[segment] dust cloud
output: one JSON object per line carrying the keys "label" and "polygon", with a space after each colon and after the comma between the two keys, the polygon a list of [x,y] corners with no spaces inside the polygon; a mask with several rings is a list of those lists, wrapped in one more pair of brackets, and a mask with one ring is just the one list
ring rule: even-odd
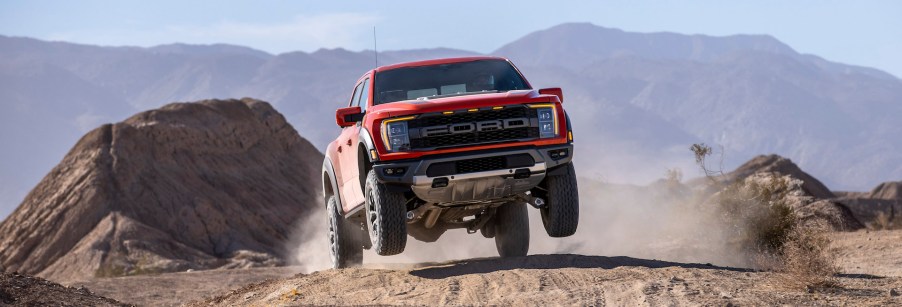
{"label": "dust cloud", "polygon": [[[699,191],[705,184],[685,184],[678,175],[666,178],[667,168],[660,168],[658,180],[646,185],[608,183],[603,177],[588,171],[600,168],[587,161],[578,161],[576,163],[580,196],[580,224],[575,235],[565,238],[551,238],[544,232],[539,211],[530,207],[529,211],[531,240],[529,254],[559,254],[564,253],[603,256],[624,256],[681,262],[704,263],[728,266],[746,266],[745,255],[738,255],[729,245],[729,238],[715,211],[705,207],[705,198],[698,195],[711,195]],[[370,251],[364,251],[364,267],[380,267],[498,256],[493,239],[485,238],[479,233],[469,234],[463,229],[453,229],[447,231],[437,242],[425,243],[409,237],[407,247],[402,254],[394,256],[379,256]],[[314,213],[302,222],[293,236],[291,253],[293,260],[307,271],[323,270],[330,267],[326,229],[326,216],[324,211]],[[676,161],[676,165],[691,165],[692,161],[688,154],[683,161]]]}
{"label": "dust cloud", "polygon": [[[703,199],[694,197],[695,193],[685,185],[670,181],[662,180],[646,186],[602,183],[588,178],[580,178],[580,223],[576,234],[566,238],[551,238],[545,233],[538,210],[530,208],[530,254],[574,254],[608,256],[625,256],[648,259],[736,266],[746,266],[746,255],[736,255],[735,246],[729,244],[729,238],[715,211],[706,209]],[[396,256],[381,257],[371,253],[365,253],[364,263],[420,263],[497,256],[494,240],[482,237],[479,233],[469,235],[462,228],[447,231],[437,242],[431,243],[420,242],[410,238],[404,253]]]}
{"label": "dust cloud", "polygon": [[[313,210],[297,223],[294,230],[289,236],[285,249],[287,254],[284,258],[288,260],[288,265],[299,266],[301,272],[306,273],[327,269],[331,267],[331,261],[329,252],[328,231],[328,219],[324,206],[315,206],[315,210]],[[317,204],[322,204],[321,199],[317,199]]]}

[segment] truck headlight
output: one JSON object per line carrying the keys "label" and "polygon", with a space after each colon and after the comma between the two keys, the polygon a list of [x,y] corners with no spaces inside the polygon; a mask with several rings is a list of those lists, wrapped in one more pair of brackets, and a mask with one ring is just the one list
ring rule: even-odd
{"label": "truck headlight", "polygon": [[539,105],[530,105],[530,107],[536,109],[538,118],[539,130],[539,138],[552,138],[558,136],[558,129],[556,107],[552,104],[541,104]]}
{"label": "truck headlight", "polygon": [[413,119],[413,116],[399,118],[389,119],[382,121],[382,138],[386,148],[390,152],[406,151],[410,149],[407,120]]}

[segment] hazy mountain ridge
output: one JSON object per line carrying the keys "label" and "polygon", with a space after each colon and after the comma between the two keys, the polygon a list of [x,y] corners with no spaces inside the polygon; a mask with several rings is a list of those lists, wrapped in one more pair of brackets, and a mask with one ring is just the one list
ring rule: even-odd
{"label": "hazy mountain ridge", "polygon": [[[579,144],[577,158],[581,173],[610,181],[647,180],[661,176],[666,168],[681,167],[690,175],[694,169],[687,147],[692,141],[725,145],[728,169],[758,154],[777,153],[791,158],[833,189],[866,190],[877,183],[902,177],[902,139],[902,128],[895,119],[902,111],[902,81],[877,69],[828,62],[816,56],[801,54],[774,38],[766,35],[738,35],[722,37],[668,33],[633,33],[586,24],[565,24],[533,33],[490,53],[510,57],[535,87],[563,86]],[[312,52],[292,52],[275,55],[243,46],[174,44],[151,47],[103,47],[0,36],[0,97],[9,111],[0,115],[4,129],[0,141],[12,145],[7,151],[8,158],[1,163],[0,216],[13,209],[25,194],[62,156],[81,134],[100,123],[117,121],[135,112],[159,106],[166,102],[217,98],[254,97],[271,102],[310,141],[322,150],[338,131],[333,118],[334,110],[345,103],[356,79],[375,64],[372,50],[354,52],[342,49],[323,49]],[[428,58],[474,55],[478,53],[446,48],[379,52],[379,65]]]}
{"label": "hazy mountain ridge", "polygon": [[[902,128],[892,117],[902,114],[902,82],[891,75],[874,69],[829,62],[815,56],[800,54],[771,37],[742,35],[719,37],[665,33],[636,34],[584,24],[564,24],[531,34],[500,48],[495,54],[509,56],[529,77],[554,69],[570,71],[556,75],[585,79],[579,82],[569,82],[568,93],[578,86],[595,92],[572,97],[570,105],[630,105],[651,113],[699,140],[724,145],[728,170],[758,153],[778,153],[791,157],[835,188],[866,189],[881,179],[902,177],[902,143],[894,136],[902,134]],[[647,154],[666,161],[666,146]],[[587,120],[606,116],[587,110],[579,113]],[[649,142],[664,146],[670,138],[661,137]],[[662,41],[669,42],[672,48],[658,48]],[[661,126],[662,136],[673,128]],[[615,133],[621,133],[621,127],[614,126]],[[676,157],[686,153],[676,152]]]}
{"label": "hazy mountain ridge", "polygon": [[521,65],[533,66],[540,65],[559,65],[569,69],[578,69],[586,65],[600,60],[628,56],[633,56],[656,60],[687,60],[704,62],[717,60],[726,55],[738,51],[754,51],[789,56],[814,65],[833,73],[858,73],[880,78],[899,81],[897,77],[877,69],[831,62],[814,55],[800,54],[784,43],[769,35],[752,35],[742,34],[726,36],[713,36],[697,34],[690,35],[668,32],[639,33],[597,26],[589,23],[565,23],[551,28],[534,32],[501,47],[493,53],[506,55]]}

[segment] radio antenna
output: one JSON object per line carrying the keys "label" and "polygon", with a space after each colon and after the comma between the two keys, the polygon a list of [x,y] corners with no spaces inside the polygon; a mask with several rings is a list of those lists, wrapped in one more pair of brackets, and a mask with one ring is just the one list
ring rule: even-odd
{"label": "radio antenna", "polygon": [[375,67],[378,67],[378,56],[377,45],[376,32],[376,28],[374,25],[373,29],[374,47],[374,51]]}

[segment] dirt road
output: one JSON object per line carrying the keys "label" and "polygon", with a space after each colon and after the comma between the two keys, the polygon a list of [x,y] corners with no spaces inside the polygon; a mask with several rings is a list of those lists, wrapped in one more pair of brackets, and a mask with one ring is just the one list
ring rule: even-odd
{"label": "dirt road", "polygon": [[902,231],[861,231],[850,233],[834,233],[833,251],[843,274],[837,278],[838,287],[810,292],[785,286],[785,275],[701,264],[691,264],[623,257],[567,255],[538,255],[509,259],[487,258],[427,264],[369,264],[362,268],[323,271],[295,275],[301,267],[265,268],[178,273],[93,280],[79,283],[99,294],[125,302],[153,306],[174,305],[194,301],[194,306],[362,304],[421,305],[455,304],[532,305],[780,305],[902,305],[902,274],[899,270],[902,265]]}
{"label": "dirt road", "polygon": [[371,304],[413,305],[462,304],[516,305],[591,305],[642,306],[677,305],[805,305],[902,305],[902,297],[890,295],[891,289],[902,289],[902,279],[867,276],[847,276],[839,278],[840,288],[811,292],[782,288],[778,274],[694,264],[684,264],[631,258],[569,255],[534,255],[525,258],[468,260],[408,269],[376,269],[364,268],[324,271],[250,286],[196,305],[201,306],[328,304],[350,305]]}

